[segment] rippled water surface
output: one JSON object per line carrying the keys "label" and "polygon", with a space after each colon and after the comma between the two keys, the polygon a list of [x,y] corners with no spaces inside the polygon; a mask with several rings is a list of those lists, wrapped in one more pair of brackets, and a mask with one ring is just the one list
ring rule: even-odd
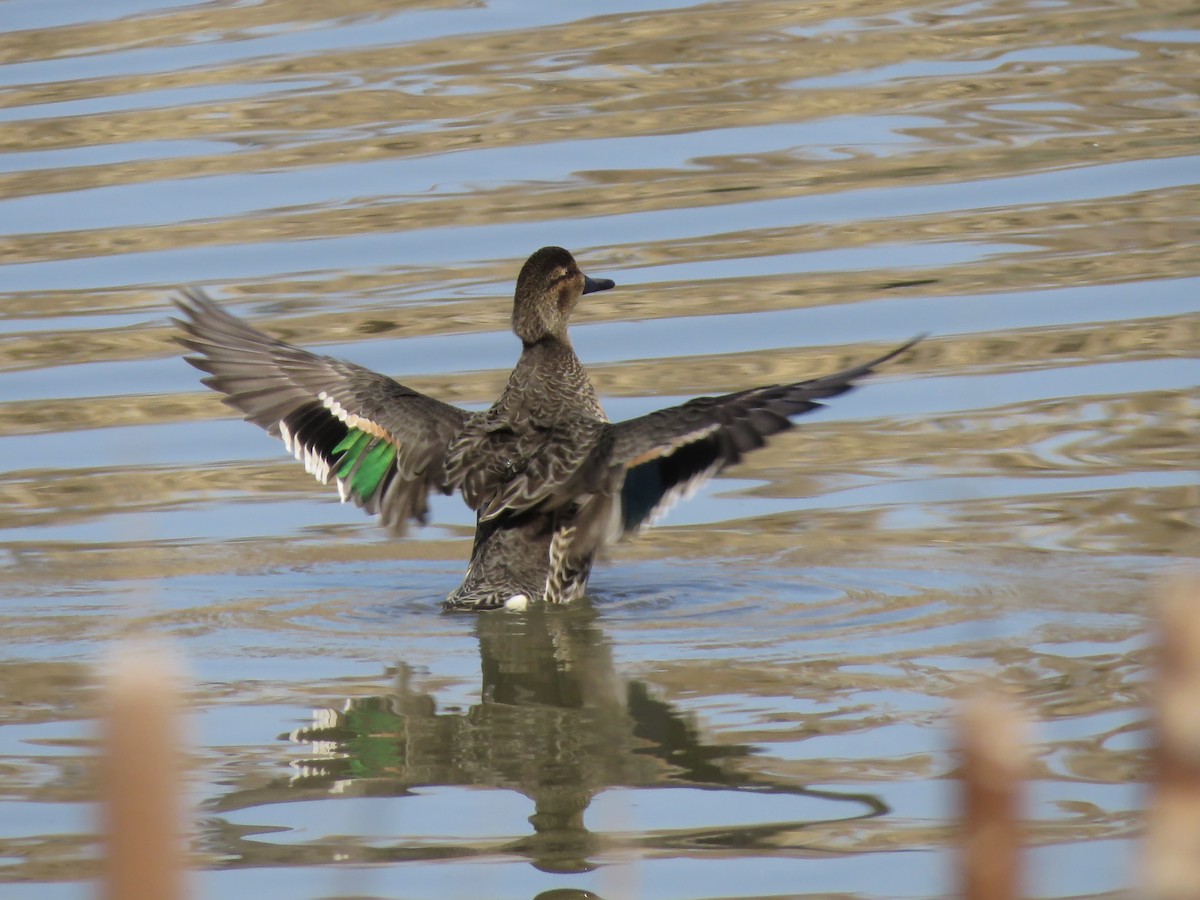
{"label": "rippled water surface", "polygon": [[[1024,0],[943,4],[744,2],[232,2],[2,0],[0,17],[0,631],[0,896],[36,900],[87,895],[98,857],[94,808],[95,667],[122,632],[147,631],[172,638],[188,668],[200,896],[526,898],[557,889],[587,889],[605,898],[934,897],[953,891],[954,761],[947,724],[957,690],[987,674],[1021,696],[1042,722],[1030,798],[1029,891],[1049,898],[1117,892],[1133,884],[1145,762],[1146,599],[1163,570],[1197,550],[1200,305],[1200,22],[1191,3]],[[916,350],[719,479],[640,540],[615,547],[593,576],[588,606],[550,615],[442,616],[438,605],[463,572],[473,523],[457,500],[436,503],[436,523],[399,543],[316,484],[269,437],[235,418],[180,360],[168,320],[172,288],[195,283],[267,331],[393,374],[415,388],[476,409],[495,396],[519,350],[507,328],[512,282],[526,254],[554,242],[619,288],[584,299],[573,336],[614,419],[686,398],[826,372],[928,331]]]}

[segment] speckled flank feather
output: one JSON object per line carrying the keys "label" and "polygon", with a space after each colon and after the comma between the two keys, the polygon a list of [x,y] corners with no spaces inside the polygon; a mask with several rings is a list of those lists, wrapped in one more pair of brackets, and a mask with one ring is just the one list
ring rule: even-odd
{"label": "speckled flank feather", "polygon": [[546,582],[544,589],[544,597],[547,603],[569,603],[582,597],[586,586],[593,560],[592,555],[578,556],[573,553],[575,542],[575,526],[569,525],[555,530],[549,550],[549,564]]}
{"label": "speckled flank feather", "polygon": [[703,398],[620,423],[608,422],[589,377],[572,348],[566,328],[571,313],[583,294],[613,287],[612,282],[587,279],[566,250],[549,246],[533,254],[521,269],[514,298],[513,330],[523,343],[522,354],[497,402],[485,412],[469,414],[362,367],[305,351],[265,335],[216,306],[198,291],[183,292],[180,342],[194,354],[187,361],[208,374],[203,380],[250,421],[274,434],[321,483],[335,482],[342,499],[359,505],[399,534],[410,521],[425,522],[430,491],[459,492],[478,517],[470,564],[462,585],[447,598],[446,609],[523,609],[529,602],[566,603],[583,596],[596,550],[607,541],[635,533],[658,519],[671,505],[823,401],[851,389],[855,381],[912,346],[914,340],[870,362],[821,378]]}

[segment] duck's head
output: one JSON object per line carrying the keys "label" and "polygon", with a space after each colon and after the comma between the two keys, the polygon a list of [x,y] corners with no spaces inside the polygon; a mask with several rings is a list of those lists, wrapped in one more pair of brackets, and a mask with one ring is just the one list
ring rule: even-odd
{"label": "duck's head", "polygon": [[614,282],[607,279],[591,279],[583,273],[570,253],[561,247],[545,247],[535,252],[524,264],[517,279],[512,320],[513,331],[528,346],[549,336],[565,341],[567,337],[567,325],[571,313],[582,295],[614,287]]}

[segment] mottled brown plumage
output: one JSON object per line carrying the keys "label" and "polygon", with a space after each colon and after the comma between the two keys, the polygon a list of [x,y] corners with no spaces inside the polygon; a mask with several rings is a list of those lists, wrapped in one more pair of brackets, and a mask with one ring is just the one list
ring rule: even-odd
{"label": "mottled brown plumage", "polygon": [[672,503],[791,424],[791,419],[852,388],[854,382],[913,345],[913,340],[868,363],[820,378],[703,398],[623,422],[609,424],[588,376],[571,345],[567,329],[571,313],[584,294],[613,287],[612,281],[587,279],[566,249],[548,246],[531,255],[519,274],[514,298],[513,331],[523,341],[522,355],[494,406],[471,415],[356,365],[308,352],[267,336],[219,308],[197,291],[186,291],[177,304],[186,317],[180,342],[195,354],[187,360],[210,375],[203,380],[249,420],[279,437],[320,481],[336,480],[343,500],[351,499],[400,534],[410,520],[426,521],[429,491],[459,492],[478,516],[475,543],[464,583],[446,600],[446,608],[479,610],[537,602],[564,603],[583,595],[595,553],[603,543],[640,530]]}

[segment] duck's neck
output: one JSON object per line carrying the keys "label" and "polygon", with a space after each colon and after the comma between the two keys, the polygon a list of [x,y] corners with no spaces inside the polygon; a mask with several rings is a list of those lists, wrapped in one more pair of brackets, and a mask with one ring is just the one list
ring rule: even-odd
{"label": "duck's neck", "polygon": [[558,340],[569,344],[566,318],[555,306],[529,301],[524,302],[519,298],[515,301],[512,319],[512,331],[528,346],[547,340]]}
{"label": "duck's neck", "polygon": [[549,425],[557,421],[581,416],[606,420],[590,378],[569,342],[553,338],[545,338],[534,343],[527,342],[497,404],[509,410],[524,409],[536,423]]}
{"label": "duck's neck", "polygon": [[573,347],[569,336],[564,330],[561,334],[548,332],[541,335],[538,339],[530,341],[522,338],[522,358],[531,353],[547,353],[552,354],[563,348],[573,352]]}
{"label": "duck's neck", "polygon": [[551,387],[561,374],[569,369],[582,368],[569,339],[560,339],[555,336],[547,336],[535,342],[524,342],[521,355],[510,379],[510,384],[515,381],[532,386],[544,385]]}

